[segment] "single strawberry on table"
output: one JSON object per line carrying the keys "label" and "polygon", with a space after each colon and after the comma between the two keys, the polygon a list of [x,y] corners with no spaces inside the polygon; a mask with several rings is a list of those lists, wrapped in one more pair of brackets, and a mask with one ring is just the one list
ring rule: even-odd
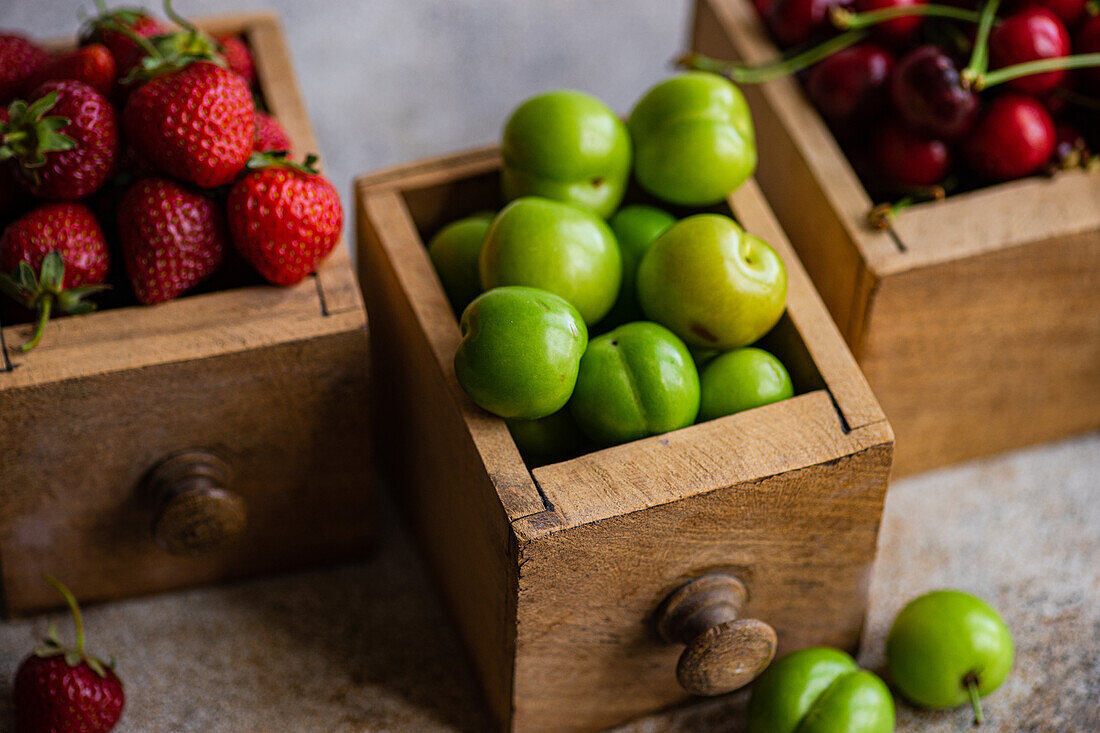
{"label": "single strawberry on table", "polygon": [[5,103],[24,92],[27,85],[38,70],[47,63],[50,57],[47,51],[20,34],[0,31],[0,103]]}
{"label": "single strawberry on table", "polygon": [[212,274],[223,261],[227,241],[222,213],[218,205],[208,197],[191,191],[179,184],[162,178],[147,178],[136,183],[123,196],[118,209],[118,230],[128,276],[138,300],[145,304],[153,304],[173,299]]}
{"label": "single strawberry on table", "polygon": [[233,242],[239,253],[269,282],[279,285],[293,285],[314,271],[318,265],[337,245],[342,227],[344,213],[334,186],[314,169],[315,156],[310,156],[299,165],[276,153],[255,155],[249,165],[251,170],[232,186],[227,201],[227,218]]}
{"label": "single strawberry on table", "polygon": [[34,89],[31,105],[17,99],[8,109],[9,121],[0,125],[0,160],[11,159],[16,167],[16,178],[31,195],[52,200],[76,200],[89,195],[99,189],[112,173],[119,143],[115,110],[109,101],[93,88],[79,81],[50,81]]}
{"label": "single strawberry on table", "polygon": [[59,640],[56,628],[52,624],[42,645],[22,662],[16,672],[13,688],[16,733],[106,733],[114,728],[121,716],[125,700],[123,685],[110,665],[86,651],[82,616],[76,600],[70,591],[54,578],[47,576],[46,580],[62,594],[70,608],[76,628],[76,644],[74,648],[65,648]]}
{"label": "single strawberry on table", "polygon": [[77,203],[52,203],[39,206],[12,222],[0,237],[0,290],[37,314],[37,323],[33,337],[20,348],[27,352],[39,343],[49,318],[54,309],[73,314],[87,313],[94,309],[94,304],[84,298],[105,288],[109,267],[109,255],[106,239],[95,217],[87,206]]}

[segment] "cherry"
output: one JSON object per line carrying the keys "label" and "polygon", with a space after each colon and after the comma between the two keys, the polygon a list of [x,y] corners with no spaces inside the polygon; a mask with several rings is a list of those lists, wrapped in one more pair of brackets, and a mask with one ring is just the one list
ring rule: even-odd
{"label": "cherry", "polygon": [[963,153],[967,162],[976,173],[991,180],[1009,180],[1029,175],[1041,169],[1050,159],[1056,144],[1056,131],[1051,116],[1041,104],[1030,97],[1014,93],[1008,93],[992,99],[963,143]]}
{"label": "cherry", "polygon": [[[1100,16],[1090,16],[1082,24],[1076,35],[1074,45],[1075,53],[1095,53],[1100,52]],[[1100,66],[1079,70],[1081,77],[1092,89],[1100,90]]]}
{"label": "cherry", "polygon": [[893,104],[904,122],[915,130],[937,138],[949,140],[961,137],[970,129],[978,109],[978,96],[962,86],[958,67],[953,59],[936,45],[924,45],[913,50],[896,64],[892,77],[890,89]]}
{"label": "cherry", "polygon": [[951,150],[945,142],[916,133],[896,121],[890,120],[879,126],[871,140],[871,153],[879,175],[885,182],[900,188],[914,188],[938,184],[947,176],[951,167]]}
{"label": "cherry", "polygon": [[873,118],[881,111],[885,103],[887,85],[894,62],[892,54],[876,44],[864,42],[844,49],[828,57],[810,69],[806,84],[807,94],[830,124],[839,129],[856,122],[864,122]]}
{"label": "cherry", "polygon": [[1008,7],[1004,9],[1014,12],[1032,7],[1044,7],[1052,12],[1068,27],[1073,25],[1079,20],[1086,10],[1087,0],[1015,0],[1014,2],[1006,3]]}
{"label": "cherry", "polygon": [[[1044,7],[1031,7],[1008,17],[992,31],[989,40],[989,53],[992,68],[999,68],[1029,61],[1066,56],[1070,53],[1070,38],[1064,25],[1057,15]],[[1048,93],[1060,85],[1066,77],[1066,71],[1062,69],[1020,77],[1007,82],[1008,86],[1017,91],[1038,96]]]}
{"label": "cherry", "polygon": [[753,0],[753,3],[759,15],[765,19],[767,19],[774,3],[774,0]]}
{"label": "cherry", "polygon": [[[910,41],[923,22],[923,17],[918,15],[911,15],[883,22],[873,26],[872,32],[877,39],[892,46],[901,46]],[[906,7],[926,4],[924,0],[855,0],[855,9],[859,12],[865,12],[896,7]]]}
{"label": "cherry", "polygon": [[831,7],[845,5],[850,0],[773,0],[768,18],[769,26],[774,36],[782,46],[787,47],[804,43],[830,27],[828,15]]}

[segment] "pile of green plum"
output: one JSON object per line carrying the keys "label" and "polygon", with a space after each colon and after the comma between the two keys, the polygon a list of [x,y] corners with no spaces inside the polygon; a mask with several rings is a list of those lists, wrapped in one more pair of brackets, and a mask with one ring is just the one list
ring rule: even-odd
{"label": "pile of green plum", "polygon": [[[599,100],[576,91],[555,91],[530,98],[513,111],[503,131],[501,188],[507,204],[498,212],[480,212],[446,226],[429,241],[430,256],[461,323],[462,340],[453,359],[458,382],[478,406],[505,419],[524,457],[535,465],[666,432],[791,397],[794,393],[789,372],[775,356],[752,345],[771,330],[786,309],[787,272],[776,250],[725,215],[698,209],[717,205],[754,173],[757,158],[752,120],[743,95],[731,82],[715,74],[695,72],[672,77],[646,92],[625,123]],[[653,203],[621,205],[633,178],[638,195]]]}

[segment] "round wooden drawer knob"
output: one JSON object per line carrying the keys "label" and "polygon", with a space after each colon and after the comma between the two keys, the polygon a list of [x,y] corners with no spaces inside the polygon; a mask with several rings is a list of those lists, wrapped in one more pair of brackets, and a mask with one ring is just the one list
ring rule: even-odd
{"label": "round wooden drawer knob", "polygon": [[757,619],[739,619],[738,615],[747,597],[745,586],[738,579],[722,574],[709,574],[690,581],[672,593],[665,601],[658,619],[659,632],[667,642],[687,645],[677,664],[677,679],[685,690],[694,695],[717,695],[735,690],[747,684],[760,674],[774,658],[777,645],[776,633],[770,625]]}
{"label": "round wooden drawer knob", "polygon": [[159,506],[152,528],[154,542],[167,552],[174,555],[192,555],[214,550],[242,533],[246,525],[247,512],[244,500],[228,488],[231,478],[230,466],[223,459],[210,451],[192,450],[172,455],[162,461],[149,474],[146,485]]}

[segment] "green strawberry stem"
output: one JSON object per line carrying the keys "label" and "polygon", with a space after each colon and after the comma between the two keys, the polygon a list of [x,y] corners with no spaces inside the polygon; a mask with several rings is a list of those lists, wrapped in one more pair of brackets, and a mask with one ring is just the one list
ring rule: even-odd
{"label": "green strawberry stem", "polygon": [[742,63],[717,60],[697,53],[688,53],[676,61],[679,65],[690,69],[720,74],[738,83],[751,84],[762,83],[798,72],[845,48],[850,47],[867,37],[868,31],[861,29],[852,29],[833,37],[818,45],[779,60],[756,66]]}
{"label": "green strawberry stem", "polygon": [[308,154],[301,163],[295,162],[288,157],[287,151],[270,151],[266,152],[253,152],[246,164],[246,168],[250,170],[257,170],[272,167],[282,167],[289,168],[308,175],[315,175],[319,174],[316,164],[319,158],[314,154]]}
{"label": "green strawberry stem", "polygon": [[164,9],[166,14],[171,20],[196,36],[202,33],[195,25],[185,18],[177,13],[172,6],[172,0],[164,0]]}
{"label": "green strawberry stem", "polygon": [[974,673],[970,673],[964,678],[963,682],[966,686],[974,714],[974,727],[980,726],[984,720],[984,716],[979,694],[977,677]]}
{"label": "green strawberry stem", "polygon": [[981,15],[969,63],[962,71],[960,75],[963,86],[968,88],[983,76],[987,70],[989,61],[988,45],[989,35],[995,20],[1000,0],[987,0],[981,11]]}
{"label": "green strawberry stem", "polygon": [[66,117],[46,115],[57,103],[59,93],[55,90],[29,104],[22,100],[15,100],[8,107],[9,122],[0,123],[0,162],[14,157],[28,174],[34,179],[36,173],[34,169],[43,166],[47,162],[46,153],[73,149],[76,144],[75,139],[60,133],[71,121]]}
{"label": "green strawberry stem", "polygon": [[1022,77],[1055,70],[1088,68],[1100,66],[1100,53],[1087,53],[1060,57],[1043,59],[1016,64],[983,73],[973,79],[972,85],[974,89],[979,91]]}
{"label": "green strawberry stem", "polygon": [[836,6],[828,12],[833,25],[841,30],[866,28],[901,17],[918,16],[941,17],[973,23],[979,23],[982,15],[978,12],[951,6],[928,4],[924,5],[899,6],[858,13]]}
{"label": "green strawberry stem", "polygon": [[44,335],[45,329],[50,317],[54,298],[49,294],[45,294],[39,300],[37,304],[37,309],[38,315],[36,323],[36,329],[32,338],[20,346],[21,351],[28,352],[38,345]]}
{"label": "green strawberry stem", "polygon": [[68,605],[74,620],[76,632],[76,650],[81,656],[85,656],[85,639],[82,615],[75,597],[67,587],[51,575],[44,576],[47,583],[54,587],[63,597]]}

